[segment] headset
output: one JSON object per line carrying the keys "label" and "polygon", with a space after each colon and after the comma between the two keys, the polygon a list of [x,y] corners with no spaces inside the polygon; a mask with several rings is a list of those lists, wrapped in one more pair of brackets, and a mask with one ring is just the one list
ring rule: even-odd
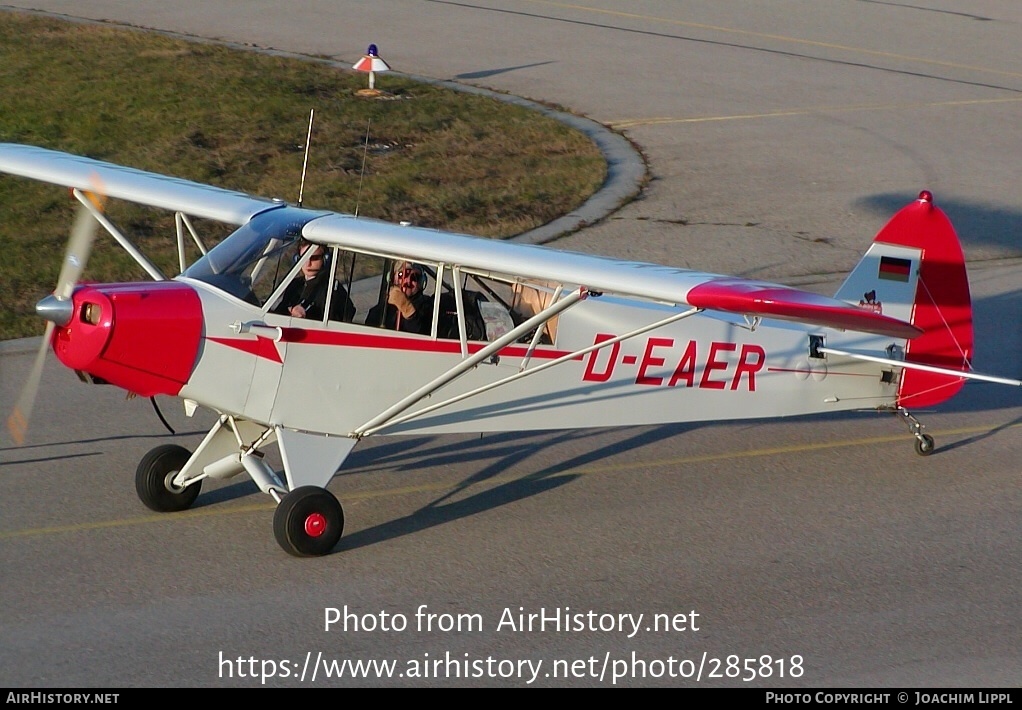
{"label": "headset", "polygon": [[299,243],[298,248],[292,258],[292,264],[296,263],[303,257],[305,249],[319,247],[323,249],[323,257],[322,268],[329,268],[332,252],[333,250],[325,246],[312,243],[303,240]]}

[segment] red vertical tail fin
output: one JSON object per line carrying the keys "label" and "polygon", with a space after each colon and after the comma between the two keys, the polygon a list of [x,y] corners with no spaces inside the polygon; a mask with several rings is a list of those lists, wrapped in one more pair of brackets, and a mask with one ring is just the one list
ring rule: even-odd
{"label": "red vertical tail fin", "polygon": [[[969,372],[974,348],[971,298],[963,251],[952,224],[944,212],[935,206],[929,191],[923,191],[916,202],[904,208],[878,233],[876,240],[920,249],[922,254],[911,322],[925,332],[907,343],[905,357],[910,361]],[[917,370],[904,370],[902,376],[897,402],[902,406],[921,407],[939,404],[957,393],[964,383],[965,379]]]}
{"label": "red vertical tail fin", "polygon": [[[973,335],[971,297],[962,249],[952,224],[944,212],[934,205],[930,191],[923,191],[915,201],[902,209],[878,232],[870,249],[837,294],[838,298],[881,310],[884,314],[909,321],[924,332],[905,343],[905,359],[912,362],[966,372],[971,370]],[[917,408],[931,406],[944,401],[959,391],[965,380],[961,377],[912,369],[903,369],[897,397],[898,405]]]}
{"label": "red vertical tail fin", "polygon": [[[933,196],[925,189],[916,201],[902,208],[877,234],[873,244],[880,252],[889,245],[919,252],[918,262],[910,257],[880,254],[876,275],[879,283],[916,281],[910,321],[924,332],[904,345],[904,360],[953,370],[970,371],[973,351],[972,304],[962,245],[944,211],[933,204]],[[902,371],[896,404],[905,407],[921,408],[937,405],[960,390],[966,379],[959,377],[908,369]]]}

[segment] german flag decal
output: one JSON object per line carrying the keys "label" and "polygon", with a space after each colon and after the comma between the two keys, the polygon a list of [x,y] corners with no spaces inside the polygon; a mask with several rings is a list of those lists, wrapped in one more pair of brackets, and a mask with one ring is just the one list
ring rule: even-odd
{"label": "german flag decal", "polygon": [[880,261],[878,277],[881,279],[905,282],[909,282],[910,271],[912,260],[883,256]]}

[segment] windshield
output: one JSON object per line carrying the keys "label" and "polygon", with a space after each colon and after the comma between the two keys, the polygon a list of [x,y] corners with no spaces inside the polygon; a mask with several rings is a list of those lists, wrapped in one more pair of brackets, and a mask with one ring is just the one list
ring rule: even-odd
{"label": "windshield", "polygon": [[261,213],[234,232],[185,271],[182,276],[203,281],[253,305],[262,306],[273,292],[280,279],[291,269],[297,241],[305,224],[325,213],[286,207],[280,207]]}

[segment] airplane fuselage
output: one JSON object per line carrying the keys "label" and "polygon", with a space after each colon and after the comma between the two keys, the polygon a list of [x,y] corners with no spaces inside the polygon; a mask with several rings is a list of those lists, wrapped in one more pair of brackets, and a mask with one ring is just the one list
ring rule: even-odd
{"label": "airplane fuselage", "polygon": [[[533,375],[522,377],[386,429],[385,433],[473,432],[591,427],[782,416],[893,405],[898,382],[884,376],[880,365],[851,360],[840,362],[810,357],[808,334],[825,335],[827,342],[860,347],[883,338],[779,322],[761,323],[754,331],[726,319],[699,314],[567,360]],[[409,393],[456,367],[463,359],[460,342],[401,333],[349,323],[313,323],[267,313],[201,284],[193,284],[202,304],[204,332],[195,369],[177,395],[247,419],[299,429],[346,435]],[[665,318],[675,309],[613,299],[590,298],[560,316],[556,344],[537,346],[525,371]],[[518,374],[527,353],[527,344],[517,343],[505,347],[408,410],[412,412]],[[231,324],[254,321],[280,330],[276,341],[263,333],[236,333]],[[485,344],[471,343],[471,353]]]}

